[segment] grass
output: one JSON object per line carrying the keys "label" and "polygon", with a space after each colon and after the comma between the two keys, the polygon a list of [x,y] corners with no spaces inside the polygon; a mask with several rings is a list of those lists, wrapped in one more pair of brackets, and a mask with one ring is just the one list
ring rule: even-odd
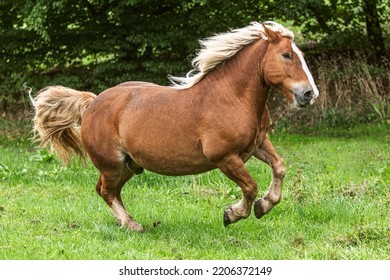
{"label": "grass", "polygon": [[[298,133],[277,133],[271,136],[274,145],[286,162],[287,173],[284,185],[282,202],[259,221],[254,216],[224,228],[222,221],[223,211],[226,206],[240,199],[241,191],[218,171],[195,176],[167,177],[145,172],[131,180],[123,190],[123,198],[127,207],[135,218],[148,229],[142,234],[132,232],[119,227],[105,203],[94,191],[98,173],[89,162],[85,167],[75,160],[67,167],[62,167],[57,158],[31,143],[26,132],[31,128],[24,123],[0,122],[0,259],[79,259],[131,259],[144,260],[167,259],[320,259],[324,260],[337,259],[390,259],[390,152],[389,125],[367,125],[346,129],[306,129]],[[254,159],[246,164],[259,185],[260,193],[264,193],[270,181],[270,172],[265,164]]]}

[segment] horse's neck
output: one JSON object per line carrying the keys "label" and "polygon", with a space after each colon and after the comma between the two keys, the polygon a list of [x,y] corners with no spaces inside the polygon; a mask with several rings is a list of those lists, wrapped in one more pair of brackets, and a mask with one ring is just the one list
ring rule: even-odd
{"label": "horse's neck", "polygon": [[262,113],[268,94],[269,88],[264,82],[260,72],[260,65],[268,46],[268,42],[261,39],[246,46],[233,57],[220,65],[213,71],[209,75],[208,80],[214,91],[209,93],[219,95],[220,98],[231,99],[239,98],[241,100],[246,100],[248,104],[250,104],[261,110],[260,114]]}

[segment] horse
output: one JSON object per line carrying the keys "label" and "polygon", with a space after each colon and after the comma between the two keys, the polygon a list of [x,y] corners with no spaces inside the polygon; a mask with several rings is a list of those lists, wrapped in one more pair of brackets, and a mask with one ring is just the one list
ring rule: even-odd
{"label": "horse", "polygon": [[[270,126],[270,113],[266,105],[267,96],[271,87],[277,88],[288,101],[297,107],[308,107],[318,97],[319,93],[302,53],[295,43],[293,32],[276,22],[252,22],[248,26],[217,34],[201,41],[201,48],[192,62],[193,69],[184,77],[168,76],[172,83],[167,86],[137,81],[126,82],[107,89],[98,95],[61,86],[49,86],[41,90],[32,101],[35,109],[34,124],[35,135],[42,146],[50,146],[66,164],[74,153],[83,158],[88,157],[100,173],[96,188],[97,193],[104,199],[121,226],[137,232],[144,232],[143,228],[125,208],[121,195],[122,188],[127,181],[146,170],[163,175],[176,176],[196,174],[218,169],[242,189],[242,199],[226,208],[223,213],[223,222],[225,226],[248,217],[253,206],[255,216],[259,218],[268,213],[281,199],[282,185],[286,170],[284,162],[273,146],[267,133]],[[256,200],[258,193],[257,184],[244,165],[252,156],[270,165],[272,173],[271,184],[263,196]]]}

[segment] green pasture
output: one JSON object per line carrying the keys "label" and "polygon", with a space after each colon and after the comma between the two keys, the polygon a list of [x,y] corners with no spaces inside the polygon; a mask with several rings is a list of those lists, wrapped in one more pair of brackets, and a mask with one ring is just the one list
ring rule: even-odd
{"label": "green pasture", "polygon": [[[142,234],[129,231],[119,226],[104,201],[94,192],[98,174],[90,162],[84,165],[74,159],[69,167],[63,167],[57,158],[46,151],[39,148],[29,140],[30,124],[2,121],[0,123],[0,259],[6,260],[21,259],[132,259],[136,260],[177,259],[322,259],[390,259],[390,129],[389,124],[359,126],[354,128],[325,130],[320,128],[291,132],[284,132],[277,129],[271,139],[279,153],[285,160],[287,169],[282,200],[269,214],[258,220],[253,216],[225,228],[223,224],[223,212],[225,207],[239,200],[241,196],[239,188],[217,171],[195,176],[173,177],[160,176],[147,171],[128,182],[123,192],[123,198],[128,210],[147,230]],[[247,165],[259,185],[259,193],[265,193],[270,181],[270,169],[263,163],[252,158]]]}

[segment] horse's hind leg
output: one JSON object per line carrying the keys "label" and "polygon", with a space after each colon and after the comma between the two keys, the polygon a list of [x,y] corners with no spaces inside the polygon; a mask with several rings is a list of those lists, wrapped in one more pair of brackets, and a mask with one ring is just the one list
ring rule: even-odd
{"label": "horse's hind leg", "polygon": [[261,218],[262,216],[266,214],[277,204],[278,204],[281,198],[282,185],[285,174],[285,167],[283,159],[278,155],[271,142],[267,134],[265,138],[262,143],[257,149],[254,154],[255,157],[267,163],[271,167],[272,171],[272,180],[270,186],[268,190],[263,197],[256,201],[254,205],[254,211],[257,218]]}
{"label": "horse's hind leg", "polygon": [[141,232],[143,231],[143,227],[135,221],[133,217],[127,212],[123,204],[121,196],[121,192],[123,185],[135,174],[128,169],[124,162],[122,165],[115,168],[100,170],[100,177],[96,187],[98,193],[105,201],[109,206],[120,224],[130,229],[136,231]]}

